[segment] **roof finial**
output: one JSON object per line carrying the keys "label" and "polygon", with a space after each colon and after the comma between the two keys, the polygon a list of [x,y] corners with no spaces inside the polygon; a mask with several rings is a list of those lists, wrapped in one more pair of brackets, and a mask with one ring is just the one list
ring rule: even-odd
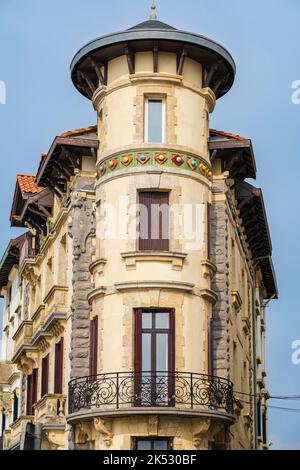
{"label": "roof finial", "polygon": [[153,0],[151,8],[151,11],[150,20],[157,20],[156,8],[156,4],[155,0]]}

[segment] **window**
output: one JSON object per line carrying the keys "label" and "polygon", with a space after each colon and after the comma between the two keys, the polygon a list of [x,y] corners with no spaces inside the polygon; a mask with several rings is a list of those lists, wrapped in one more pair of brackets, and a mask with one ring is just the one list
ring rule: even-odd
{"label": "window", "polygon": [[33,369],[33,371],[31,375],[27,376],[27,415],[30,416],[34,414],[33,405],[36,403],[37,399],[37,393],[38,373],[38,369]]}
{"label": "window", "polygon": [[55,364],[54,385],[54,393],[57,394],[62,394],[63,372],[63,338],[61,338],[60,342],[55,345]]}
{"label": "window", "polygon": [[209,202],[207,205],[207,258],[210,259],[211,251],[211,205]]}
{"label": "window", "polygon": [[145,104],[145,141],[149,143],[163,143],[165,139],[165,103],[164,99],[160,98],[147,98]]}
{"label": "window", "polygon": [[139,192],[139,251],[148,251],[152,250],[159,251],[169,251],[169,192]]}
{"label": "window", "polygon": [[157,438],[158,439],[140,438],[134,438],[134,450],[147,451],[157,451],[172,450],[173,446],[172,439],[168,438],[161,439]]}
{"label": "window", "polygon": [[174,402],[175,340],[175,315],[174,310],[146,310],[138,309],[136,313],[135,354],[135,365],[136,379],[135,388],[137,400],[136,401],[136,406],[174,406]]}
{"label": "window", "polygon": [[16,391],[14,391],[13,396],[13,421],[16,421],[18,419],[19,411],[19,399],[16,393]]}
{"label": "window", "polygon": [[212,318],[208,320],[208,375],[214,376],[213,354],[213,320]]}
{"label": "window", "polygon": [[12,289],[11,285],[8,289],[7,298],[7,306],[9,307],[11,303],[12,295]]}
{"label": "window", "polygon": [[41,393],[41,397],[42,397],[47,394],[48,394],[48,390],[49,370],[49,355],[48,355],[42,359],[42,374]]}
{"label": "window", "polygon": [[98,345],[98,317],[95,317],[90,323],[90,372],[90,376],[96,376],[97,374],[97,367]]}

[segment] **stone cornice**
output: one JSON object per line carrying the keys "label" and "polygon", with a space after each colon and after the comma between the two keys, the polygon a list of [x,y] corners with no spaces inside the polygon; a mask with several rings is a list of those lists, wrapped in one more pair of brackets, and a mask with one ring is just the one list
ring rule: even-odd
{"label": "stone cornice", "polygon": [[136,269],[136,262],[167,262],[172,263],[172,269],[176,271],[181,271],[183,267],[184,260],[186,259],[187,255],[186,253],[170,252],[159,252],[155,251],[151,252],[143,252],[137,251],[139,252],[133,252],[121,253],[122,258],[125,260],[126,267],[128,270],[132,270]]}
{"label": "stone cornice", "polygon": [[193,293],[194,284],[184,282],[170,281],[161,280],[161,281],[156,280],[152,281],[151,280],[147,281],[130,281],[119,283],[115,283],[116,290],[120,292],[132,290],[155,289],[180,291],[188,293]]}

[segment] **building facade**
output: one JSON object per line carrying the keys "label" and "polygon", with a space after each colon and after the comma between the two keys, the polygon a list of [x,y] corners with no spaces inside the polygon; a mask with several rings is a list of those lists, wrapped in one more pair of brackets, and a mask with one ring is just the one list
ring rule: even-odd
{"label": "building facade", "polygon": [[255,159],[250,139],[209,128],[209,119],[218,99],[228,92],[234,82],[235,68],[233,59],[223,47],[206,38],[178,30],[157,20],[153,9],[151,19],[126,31],[99,38],[80,50],[71,64],[72,81],[79,92],[92,101],[98,120],[97,125],[65,133],[55,139],[47,154],[42,155],[36,176],[18,175],[11,213],[12,227],[27,227],[27,232],[9,243],[0,265],[0,287],[4,302],[2,354],[0,369],[1,442],[4,449],[83,449],[109,450],[150,449],[154,450],[267,449],[267,389],[265,355],[266,305],[278,295],[271,257],[272,249],[262,191],[244,180],[256,177]]}

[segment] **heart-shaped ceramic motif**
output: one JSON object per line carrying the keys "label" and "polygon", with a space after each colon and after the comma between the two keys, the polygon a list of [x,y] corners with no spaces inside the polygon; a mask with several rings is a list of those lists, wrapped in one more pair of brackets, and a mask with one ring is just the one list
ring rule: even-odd
{"label": "heart-shaped ceramic motif", "polygon": [[106,173],[106,169],[107,169],[105,164],[103,162],[99,167],[99,171],[101,176],[102,176]]}
{"label": "heart-shaped ceramic motif", "polygon": [[140,164],[144,165],[149,162],[150,158],[151,157],[147,154],[140,154],[137,156],[137,160]]}
{"label": "heart-shaped ceramic motif", "polygon": [[176,154],[172,159],[173,163],[177,165],[177,166],[181,166],[184,162],[183,156],[179,154]]}
{"label": "heart-shaped ceramic motif", "polygon": [[115,169],[118,163],[118,160],[114,159],[113,159],[109,161],[108,163],[108,167],[112,172]]}
{"label": "heart-shaped ceramic motif", "polygon": [[155,158],[156,162],[160,164],[161,165],[165,163],[168,159],[168,158],[165,154],[161,153],[160,153],[155,156]]}
{"label": "heart-shaped ceramic motif", "polygon": [[126,155],[122,157],[121,162],[125,167],[128,167],[131,163],[133,158],[131,157],[133,156],[127,155]]}
{"label": "heart-shaped ceramic motif", "polygon": [[193,171],[195,171],[197,168],[197,162],[195,158],[191,158],[188,160],[188,164]]}

